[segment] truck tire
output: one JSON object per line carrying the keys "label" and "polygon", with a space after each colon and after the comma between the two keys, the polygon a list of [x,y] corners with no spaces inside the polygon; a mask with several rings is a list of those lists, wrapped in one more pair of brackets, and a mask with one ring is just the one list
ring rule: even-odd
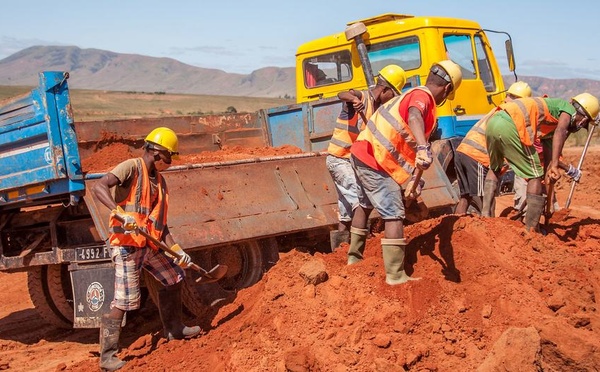
{"label": "truck tire", "polygon": [[60,264],[54,265],[38,266],[32,267],[28,274],[28,290],[32,302],[40,316],[50,324],[59,328],[72,329],[74,317],[73,302],[70,276],[68,270],[68,265]]}

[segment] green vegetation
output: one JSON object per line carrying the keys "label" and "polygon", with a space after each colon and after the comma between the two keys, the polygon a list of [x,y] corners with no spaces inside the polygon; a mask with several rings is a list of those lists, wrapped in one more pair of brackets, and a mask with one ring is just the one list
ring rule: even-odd
{"label": "green vegetation", "polygon": [[[75,121],[90,121],[119,119],[150,118],[174,116],[231,113],[247,113],[254,112],[260,109],[292,104],[294,101],[289,99],[207,95],[175,94],[168,94],[164,92],[149,93],[145,92],[127,92],[71,89],[70,94]],[[30,91],[32,87],[0,86],[0,100],[19,95]]]}

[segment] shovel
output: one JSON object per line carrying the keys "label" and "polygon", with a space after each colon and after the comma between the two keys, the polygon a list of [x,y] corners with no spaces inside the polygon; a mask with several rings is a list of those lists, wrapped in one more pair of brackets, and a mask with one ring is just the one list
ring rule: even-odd
{"label": "shovel", "polygon": [[[197,283],[206,284],[217,282],[226,275],[228,268],[227,266],[218,264],[208,271],[191,261],[188,267],[200,273],[200,277],[196,281]],[[159,248],[177,259],[181,259],[181,255],[174,251],[165,244],[154,237],[145,231],[138,227],[134,231],[138,233],[155,244]],[[124,220],[115,214],[114,217],[123,224]]]}

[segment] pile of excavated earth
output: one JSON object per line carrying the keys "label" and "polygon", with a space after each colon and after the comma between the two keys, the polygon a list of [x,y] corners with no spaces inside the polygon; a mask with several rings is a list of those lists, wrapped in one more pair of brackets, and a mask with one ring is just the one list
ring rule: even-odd
{"label": "pile of excavated earth", "polygon": [[[124,371],[590,371],[600,367],[600,320],[597,301],[600,293],[600,147],[591,147],[585,161],[582,181],[577,186],[569,209],[556,214],[549,222],[546,235],[526,232],[521,222],[506,217],[490,218],[448,215],[415,223],[405,229],[408,238],[407,267],[410,275],[421,279],[393,287],[385,284],[379,232],[368,239],[365,260],[353,266],[346,266],[346,244],[330,254],[310,253],[297,249],[280,254],[280,259],[257,284],[242,290],[210,319],[187,319],[188,324],[202,324],[203,335],[193,340],[165,342],[161,335],[161,326],[155,307],[149,306],[124,327],[119,356],[127,362]],[[24,273],[0,274],[0,289],[3,299],[0,309],[0,369],[31,371],[97,371],[98,330],[59,331],[39,322],[27,297]],[[563,206],[572,184],[563,176],[556,187],[559,203]],[[581,147],[565,149],[565,159],[576,164],[581,152]],[[498,199],[498,209],[511,205],[512,195]]]}

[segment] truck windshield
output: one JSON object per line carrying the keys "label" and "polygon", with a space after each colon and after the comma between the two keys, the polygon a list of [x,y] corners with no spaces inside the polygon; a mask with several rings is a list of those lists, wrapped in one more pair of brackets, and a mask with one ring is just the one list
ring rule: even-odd
{"label": "truck windshield", "polygon": [[479,71],[479,75],[487,92],[491,92],[495,90],[495,83],[492,76],[491,65],[484,47],[484,43],[480,36],[475,36],[474,41],[476,56],[474,56],[473,45],[472,40],[470,35],[459,35],[453,34],[444,36],[444,42],[449,58],[460,66],[464,80],[470,80],[477,79],[477,71]]}
{"label": "truck windshield", "polygon": [[421,65],[421,55],[418,37],[414,36],[403,38],[367,46],[368,54],[374,75],[387,65],[392,64],[398,65],[406,71],[419,68]]}

